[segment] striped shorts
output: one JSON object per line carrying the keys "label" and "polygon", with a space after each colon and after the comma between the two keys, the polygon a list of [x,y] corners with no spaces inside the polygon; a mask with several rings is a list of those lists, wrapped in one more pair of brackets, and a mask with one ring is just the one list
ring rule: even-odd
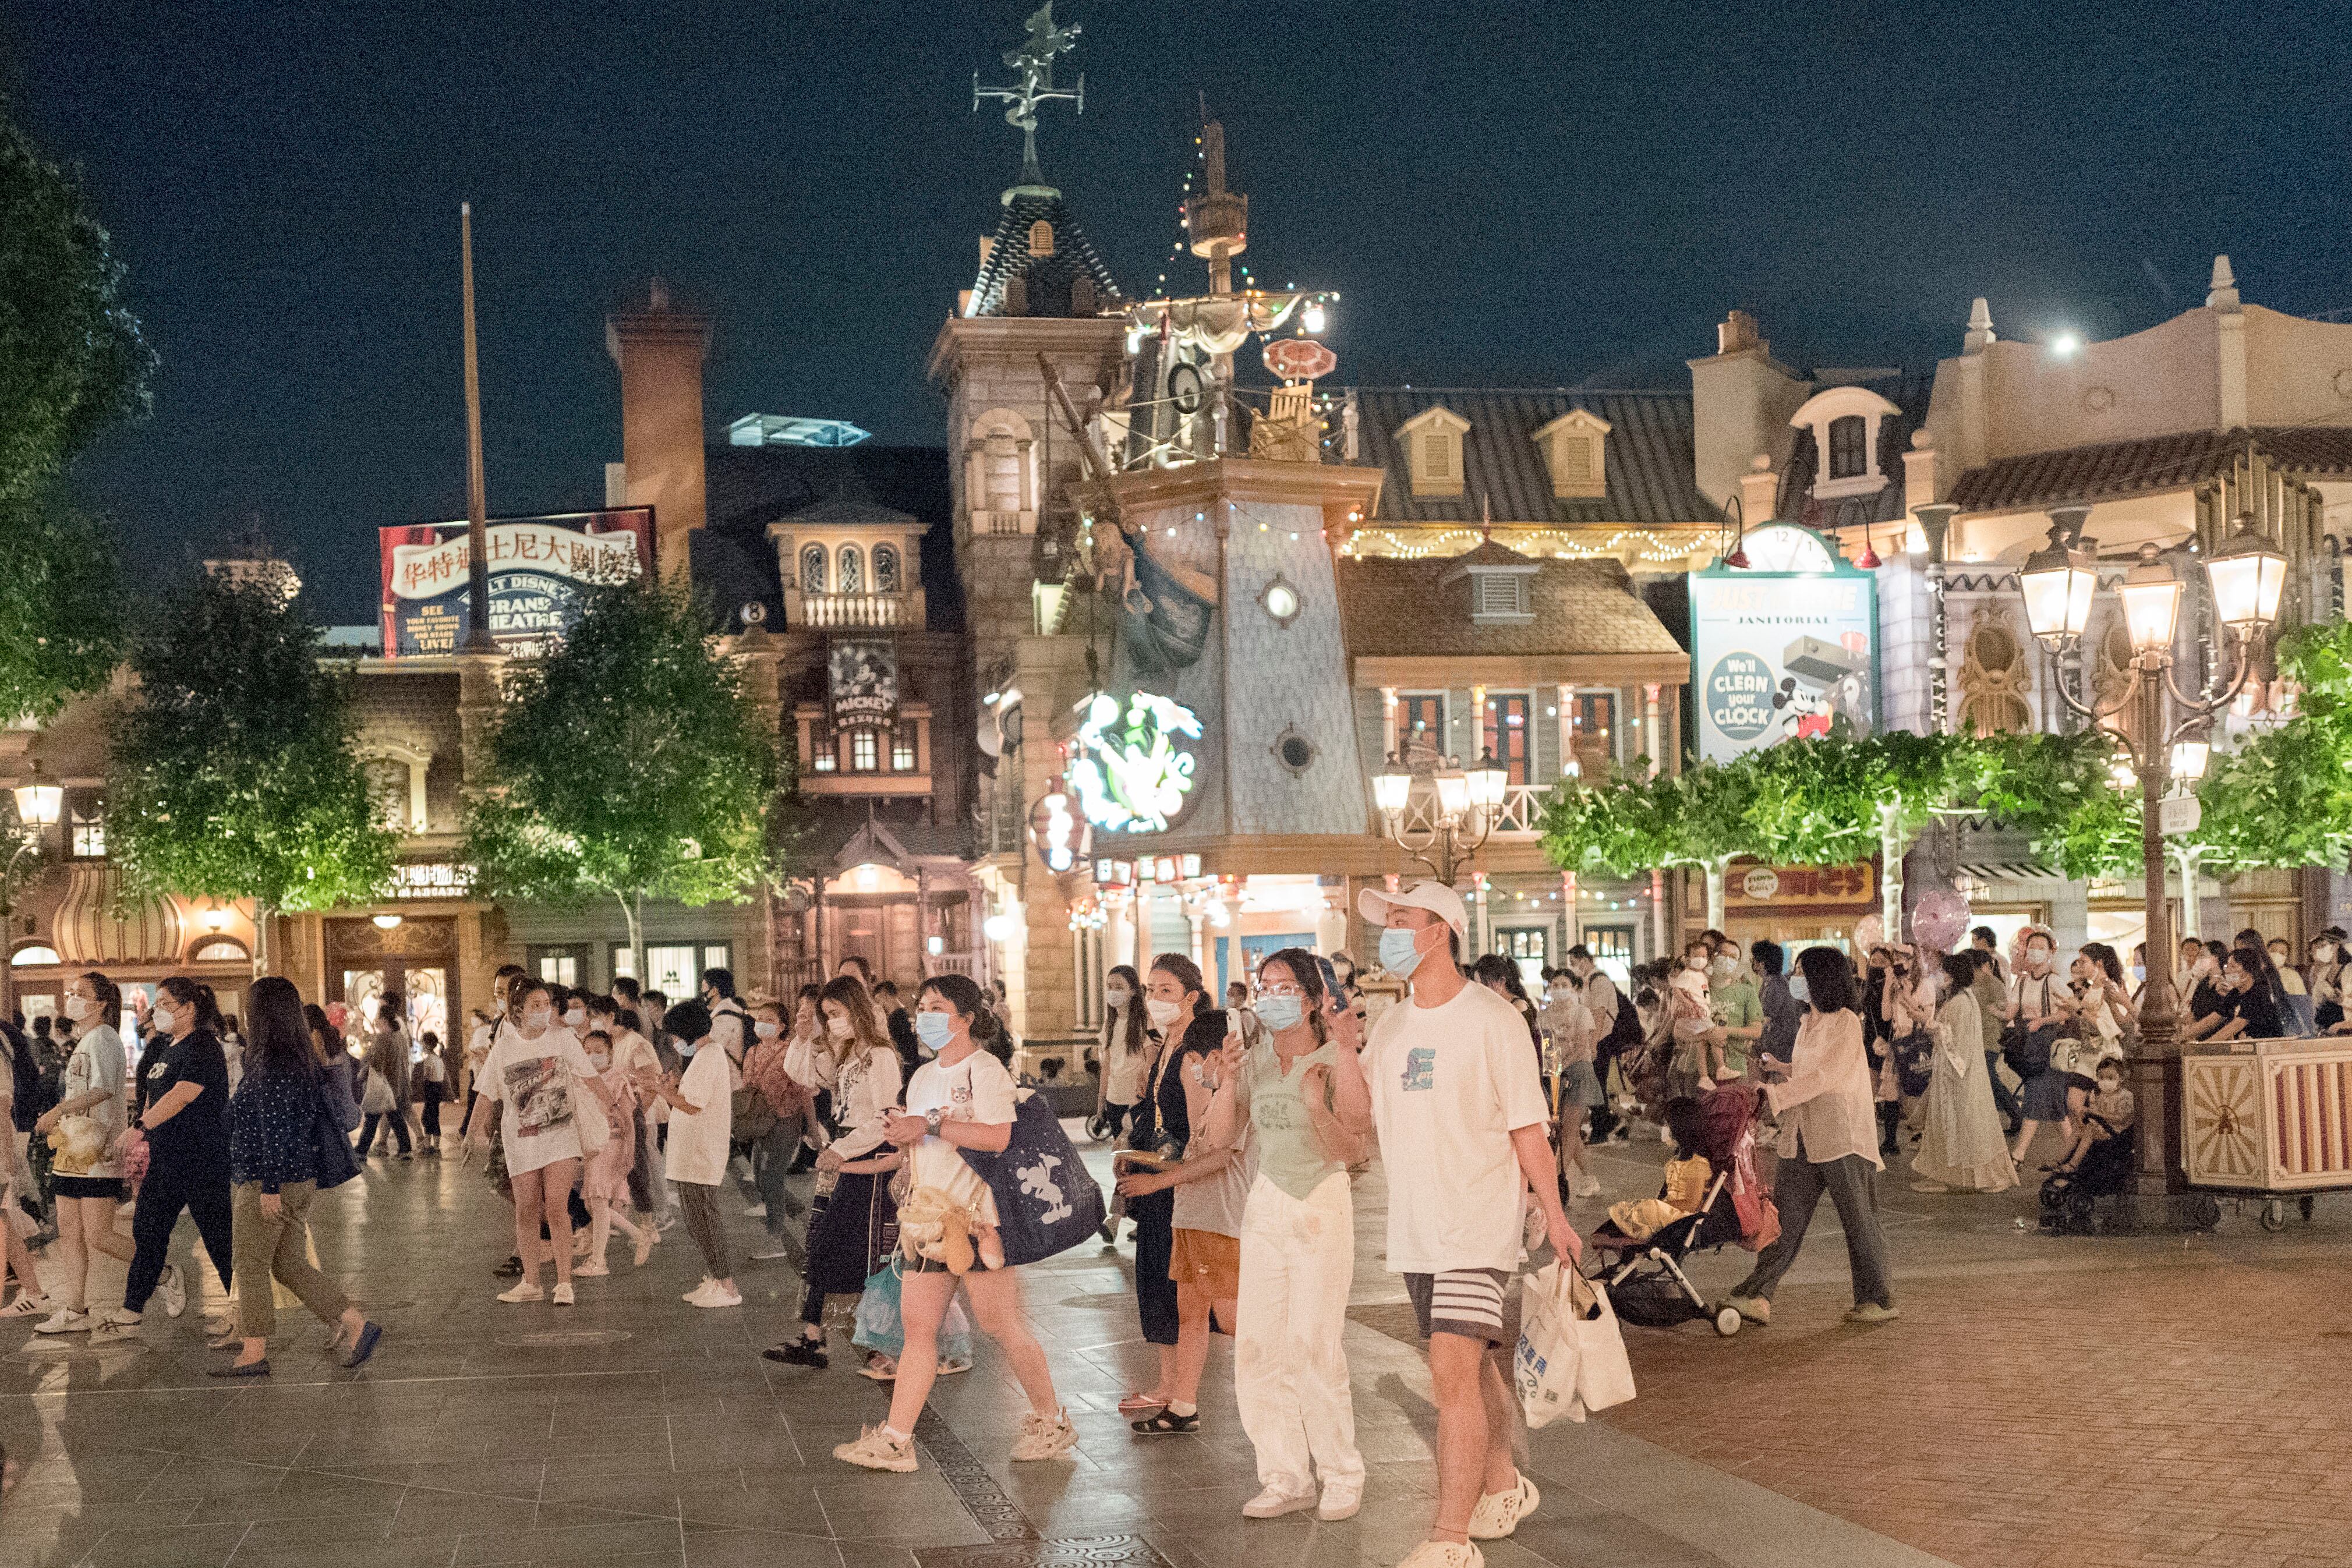
{"label": "striped shorts", "polygon": [[1403,1277],[1423,1338],[1442,1333],[1475,1339],[1494,1346],[1505,1343],[1505,1289],[1509,1277],[1505,1270],[1475,1268],[1447,1270],[1436,1273],[1406,1273]]}

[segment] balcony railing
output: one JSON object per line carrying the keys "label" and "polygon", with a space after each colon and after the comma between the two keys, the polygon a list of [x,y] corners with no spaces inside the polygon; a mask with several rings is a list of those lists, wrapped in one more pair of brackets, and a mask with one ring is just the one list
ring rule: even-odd
{"label": "balcony railing", "polygon": [[[1530,835],[1539,831],[1550,787],[1547,785],[1507,785],[1493,822],[1493,832],[1499,835]],[[1411,832],[1423,833],[1434,831],[1439,821],[1437,794],[1433,784],[1416,779],[1402,814],[1402,826]]]}
{"label": "balcony railing", "polygon": [[813,627],[890,627],[901,624],[905,618],[904,595],[895,593],[828,593],[803,595],[803,623]]}

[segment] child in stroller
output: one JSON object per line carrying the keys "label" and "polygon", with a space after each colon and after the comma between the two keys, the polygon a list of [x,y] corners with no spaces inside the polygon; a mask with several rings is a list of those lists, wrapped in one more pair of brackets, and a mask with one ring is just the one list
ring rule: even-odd
{"label": "child in stroller", "polygon": [[2124,1191],[2132,1169],[2136,1113],[2135,1095],[2122,1084],[2120,1061],[2108,1057],[2098,1063],[2097,1089],[2084,1115],[2081,1132],[2041,1189],[2042,1227],[2066,1234],[2091,1235],[2096,1197]]}
{"label": "child in stroller", "polygon": [[1694,1208],[1672,1217],[1640,1237],[1612,1218],[1588,1236],[1596,1277],[1605,1283],[1619,1318],[1642,1326],[1666,1328],[1695,1320],[1710,1320],[1720,1334],[1736,1334],[1742,1322],[1736,1311],[1709,1303],[1682,1267],[1691,1254],[1736,1243],[1753,1249],[1767,1243],[1779,1231],[1769,1197],[1758,1186],[1754,1164],[1754,1092],[1742,1084],[1669,1102],[1664,1113],[1678,1149],[1659,1199],[1626,1210],[1636,1229],[1657,1218],[1676,1196],[1676,1176],[1688,1177],[1693,1159],[1703,1159],[1712,1174]]}

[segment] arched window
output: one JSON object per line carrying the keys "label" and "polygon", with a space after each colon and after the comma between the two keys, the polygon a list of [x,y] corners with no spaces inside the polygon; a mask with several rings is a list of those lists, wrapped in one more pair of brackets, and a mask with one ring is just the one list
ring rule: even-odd
{"label": "arched window", "polygon": [[809,594],[822,594],[826,589],[827,549],[823,545],[812,543],[803,548],[800,556],[801,590]]}
{"label": "arched window", "polygon": [[845,545],[839,548],[837,561],[837,572],[838,591],[843,593],[856,593],[864,591],[863,559],[860,552],[856,546]]}
{"label": "arched window", "polygon": [[872,549],[872,562],[875,591],[884,593],[896,593],[901,591],[898,553],[896,548],[887,544],[877,544]]}
{"label": "arched window", "polygon": [[1028,240],[1028,252],[1033,258],[1054,256],[1055,248],[1055,234],[1051,224],[1041,219],[1031,225]]}

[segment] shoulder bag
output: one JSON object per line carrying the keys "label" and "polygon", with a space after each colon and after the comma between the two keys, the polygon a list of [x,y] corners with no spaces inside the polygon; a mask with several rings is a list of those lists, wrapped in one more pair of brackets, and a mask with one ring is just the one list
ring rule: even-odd
{"label": "shoulder bag", "polygon": [[1107,1216],[1102,1192],[1086,1168],[1045,1097],[1024,1089],[1017,1097],[1015,1119],[1006,1148],[997,1154],[959,1149],[967,1165],[987,1184],[994,1197],[1007,1268],[1042,1260],[1081,1244],[1097,1232]]}

